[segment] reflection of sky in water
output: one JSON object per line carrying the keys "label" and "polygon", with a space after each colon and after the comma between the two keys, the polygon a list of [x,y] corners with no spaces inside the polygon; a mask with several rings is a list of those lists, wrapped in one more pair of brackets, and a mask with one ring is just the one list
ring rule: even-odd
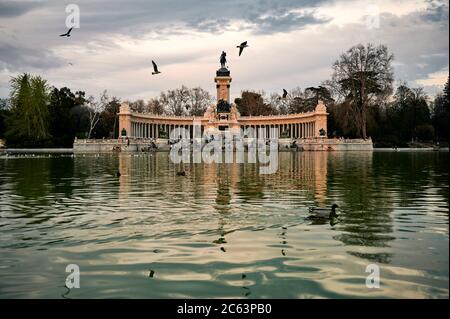
{"label": "reflection of sky in water", "polygon": [[[259,175],[257,164],[171,164],[166,153],[138,155],[92,155],[0,158],[0,255],[0,297],[208,297],[427,297],[448,297],[448,153],[280,153],[278,173],[271,175]],[[306,221],[308,206],[340,204],[340,217],[336,224]],[[65,266],[70,263],[80,264],[82,289],[68,291],[64,288]],[[365,268],[372,262],[381,266],[381,289],[370,290],[365,287]],[[186,170],[187,177],[175,176],[178,170]],[[148,277],[150,269],[155,272],[153,278]],[[122,174],[120,178],[115,177],[118,168]]]}

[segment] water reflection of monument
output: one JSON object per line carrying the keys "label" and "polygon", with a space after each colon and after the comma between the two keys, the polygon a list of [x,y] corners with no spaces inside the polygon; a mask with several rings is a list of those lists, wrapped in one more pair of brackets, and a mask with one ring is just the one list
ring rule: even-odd
{"label": "water reflection of monument", "polygon": [[[177,171],[179,164],[170,163],[166,153],[156,153],[152,156],[140,156],[136,157],[125,154],[120,154],[118,168],[121,173],[120,182],[120,197],[127,197],[127,193],[137,191],[136,187],[144,187],[145,190],[154,186],[156,180],[160,191],[170,191],[174,182],[183,182],[188,189],[184,189],[185,194],[200,198],[210,198],[215,200],[210,203],[218,213],[226,213],[233,209],[233,199],[239,198],[242,202],[252,202],[264,199],[276,189],[281,192],[288,191],[290,196],[294,196],[292,200],[301,202],[312,197],[319,204],[326,204],[327,188],[327,182],[328,152],[309,152],[297,153],[283,152],[279,155],[279,169],[275,174],[259,175],[258,164],[250,163],[241,164],[237,163],[218,163],[182,164],[187,176],[176,179],[170,174],[160,174],[166,171]],[[152,184],[137,183],[144,179],[152,179]],[[297,189],[298,193],[291,194]]]}

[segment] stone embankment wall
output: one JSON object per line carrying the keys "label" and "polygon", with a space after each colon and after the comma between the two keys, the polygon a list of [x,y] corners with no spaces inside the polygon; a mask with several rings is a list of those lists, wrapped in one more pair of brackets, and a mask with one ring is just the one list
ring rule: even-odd
{"label": "stone embankment wall", "polygon": [[[85,153],[93,152],[97,153],[110,152],[139,152],[147,150],[152,140],[157,146],[157,151],[170,151],[170,146],[167,139],[129,139],[117,139],[113,140],[109,139],[103,140],[75,140],[73,151],[76,153]],[[352,139],[338,139],[316,138],[311,138],[307,139],[299,139],[295,140],[287,139],[279,139],[279,150],[282,151],[372,151],[373,147],[372,140]]]}

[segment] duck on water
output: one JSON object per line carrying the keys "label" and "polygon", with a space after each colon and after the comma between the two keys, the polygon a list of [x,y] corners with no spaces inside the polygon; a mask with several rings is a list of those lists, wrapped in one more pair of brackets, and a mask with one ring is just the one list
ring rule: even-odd
{"label": "duck on water", "polygon": [[310,207],[309,210],[310,215],[309,218],[322,219],[329,219],[333,218],[338,217],[336,210],[339,206],[337,204],[333,204],[330,208]]}

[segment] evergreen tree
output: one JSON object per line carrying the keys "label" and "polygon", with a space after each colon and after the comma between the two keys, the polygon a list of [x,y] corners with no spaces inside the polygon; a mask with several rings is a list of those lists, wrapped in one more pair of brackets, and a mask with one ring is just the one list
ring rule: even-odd
{"label": "evergreen tree", "polygon": [[438,140],[443,141],[447,141],[448,143],[449,137],[449,133],[448,129],[449,121],[449,100],[450,102],[449,93],[449,81],[448,79],[446,85],[445,83],[444,91],[436,97],[434,101],[433,116],[432,120],[436,131],[436,135]]}
{"label": "evergreen tree", "polygon": [[49,132],[48,121],[49,114],[48,110],[49,94],[48,95],[49,87],[46,81],[38,76],[31,76],[25,73],[11,79],[10,83],[12,88],[10,96],[11,110],[11,115],[8,122],[8,130],[6,134],[8,143],[9,144],[28,146],[41,146],[51,136]]}

